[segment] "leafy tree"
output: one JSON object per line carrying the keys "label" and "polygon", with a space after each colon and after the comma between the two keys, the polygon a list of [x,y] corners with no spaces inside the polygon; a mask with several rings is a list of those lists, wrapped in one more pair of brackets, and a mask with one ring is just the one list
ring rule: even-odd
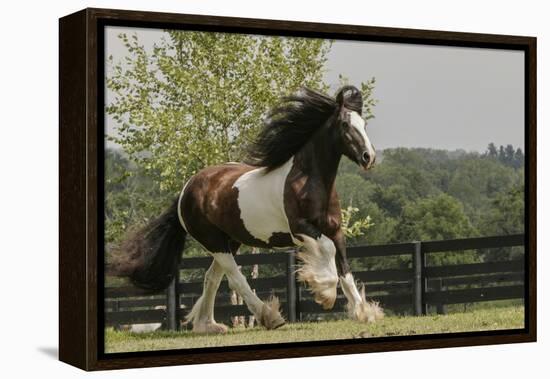
{"label": "leafy tree", "polygon": [[105,166],[105,242],[109,245],[119,239],[127,229],[136,223],[140,224],[148,221],[150,215],[154,214],[156,202],[151,200],[159,198],[159,184],[153,181],[134,165],[118,151],[111,149],[106,149]]}
{"label": "leafy tree", "polygon": [[494,143],[492,142],[488,144],[487,151],[485,154],[487,157],[496,159],[498,155],[498,152],[496,147]]}
{"label": "leafy tree", "polygon": [[426,198],[410,204],[404,207],[401,221],[397,228],[397,235],[400,241],[424,240],[441,240],[472,236],[476,233],[464,212],[462,204],[454,198],[446,194],[442,194],[437,196]]}
{"label": "leafy tree", "polygon": [[[482,227],[488,235],[500,235],[519,234],[524,233],[525,216],[524,188],[523,184],[519,184],[514,187],[506,191],[499,193],[492,201],[492,205],[487,211],[482,221]],[[511,248],[499,248],[486,250],[483,257],[487,261],[494,261],[516,259],[520,258],[524,252],[522,247],[513,247]]]}
{"label": "leafy tree", "polygon": [[372,226],[370,215],[364,218],[357,218],[352,222],[353,217],[360,209],[352,206],[351,204],[346,207],[342,208],[342,229],[346,237],[351,238],[360,236],[364,235],[366,231]]}
{"label": "leafy tree", "polygon": [[500,193],[491,201],[492,206],[488,211],[484,219],[484,229],[488,234],[497,235],[519,234],[524,232],[525,214],[524,189],[524,185],[518,185],[506,191]]}
{"label": "leafy tree", "polygon": [[[396,236],[399,241],[409,241],[418,240],[422,241],[435,240],[442,240],[466,237],[470,237],[476,234],[476,230],[472,226],[463,210],[462,204],[454,198],[445,194],[441,194],[436,196],[423,199],[413,203],[409,204],[404,208],[401,220],[396,229]],[[431,265],[450,264],[472,262],[479,260],[479,256],[472,252],[466,252],[429,254],[427,263]]]}
{"label": "leafy tree", "polygon": [[525,163],[525,158],[523,152],[520,148],[517,148],[514,154],[514,167],[517,169],[523,168]]}

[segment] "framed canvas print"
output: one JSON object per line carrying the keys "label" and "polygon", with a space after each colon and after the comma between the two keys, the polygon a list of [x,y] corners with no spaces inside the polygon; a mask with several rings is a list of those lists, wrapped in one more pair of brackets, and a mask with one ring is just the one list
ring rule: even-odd
{"label": "framed canvas print", "polygon": [[536,341],[536,38],[526,37],[97,9],[88,9],[60,18],[60,360],[84,369],[94,370]]}

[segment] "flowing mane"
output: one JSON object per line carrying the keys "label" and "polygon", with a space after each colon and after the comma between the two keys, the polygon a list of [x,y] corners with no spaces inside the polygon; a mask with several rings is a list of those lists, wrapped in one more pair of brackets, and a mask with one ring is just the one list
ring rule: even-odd
{"label": "flowing mane", "polygon": [[253,142],[248,146],[246,162],[255,166],[266,167],[270,170],[277,168],[298,152],[312,137],[317,131],[323,128],[327,121],[339,108],[339,104],[343,104],[349,109],[361,113],[362,99],[360,91],[352,86],[344,86],[337,92],[336,99],[306,87],[302,87],[297,94],[284,97],[279,105],[270,111],[259,134]]}
{"label": "flowing mane", "polygon": [[327,120],[337,111],[337,102],[333,98],[308,88],[304,87],[296,94],[284,97],[279,105],[270,111],[258,136],[248,147],[247,163],[257,166],[264,166],[270,169],[276,168],[284,163],[300,150],[315,133],[325,125]]}

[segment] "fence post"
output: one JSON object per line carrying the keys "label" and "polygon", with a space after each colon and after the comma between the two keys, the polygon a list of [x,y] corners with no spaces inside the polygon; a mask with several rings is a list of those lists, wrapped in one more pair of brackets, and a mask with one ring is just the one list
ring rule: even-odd
{"label": "fence post", "polygon": [[413,306],[414,314],[418,316],[426,313],[423,300],[424,288],[423,267],[424,263],[422,254],[421,243],[420,241],[414,241],[413,266]]}
{"label": "fence post", "polygon": [[167,289],[167,304],[166,308],[167,328],[170,330],[175,331],[180,329],[180,304],[179,281],[179,265],[177,265],[175,275],[174,273],[174,278],[170,284]]}
{"label": "fence post", "polygon": [[295,251],[288,251],[287,268],[287,315],[289,323],[296,322],[297,297],[296,294],[297,288],[296,288],[295,265]]}

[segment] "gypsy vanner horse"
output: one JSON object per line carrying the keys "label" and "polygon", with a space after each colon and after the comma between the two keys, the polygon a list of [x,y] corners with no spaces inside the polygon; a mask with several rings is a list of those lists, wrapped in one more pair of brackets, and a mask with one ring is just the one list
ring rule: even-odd
{"label": "gypsy vanner horse", "polygon": [[366,302],[364,287],[361,292],[357,288],[347,260],[344,234],[341,225],[341,210],[334,180],[343,154],[367,171],[375,163],[375,151],[367,135],[365,122],[361,116],[363,102],[360,91],[351,85],[339,89],[335,98],[304,87],[296,94],[283,98],[278,106],[269,113],[259,136],[249,145],[246,163],[230,163],[207,167],[190,178],[184,185],[180,194],[171,207],[141,230],[127,238],[118,248],[109,271],[115,274],[129,277],[136,286],[152,291],[157,291],[167,287],[174,277],[184,246],[186,235],[190,233],[214,258],[205,275],[203,293],[187,316],[195,332],[224,333],[228,328],[214,319],[215,296],[223,276],[227,276],[229,284],[243,299],[260,324],[268,329],[274,329],[286,323],[279,311],[279,300],[273,297],[266,303],[257,297],[238,268],[234,258],[241,244],[269,249],[299,247],[298,256],[302,263],[297,272],[299,279],[307,283],[316,301],[326,309],[331,309],[336,301],[338,281],[348,301],[347,309],[351,318],[361,321],[371,322],[383,317],[383,312],[376,302]]}

